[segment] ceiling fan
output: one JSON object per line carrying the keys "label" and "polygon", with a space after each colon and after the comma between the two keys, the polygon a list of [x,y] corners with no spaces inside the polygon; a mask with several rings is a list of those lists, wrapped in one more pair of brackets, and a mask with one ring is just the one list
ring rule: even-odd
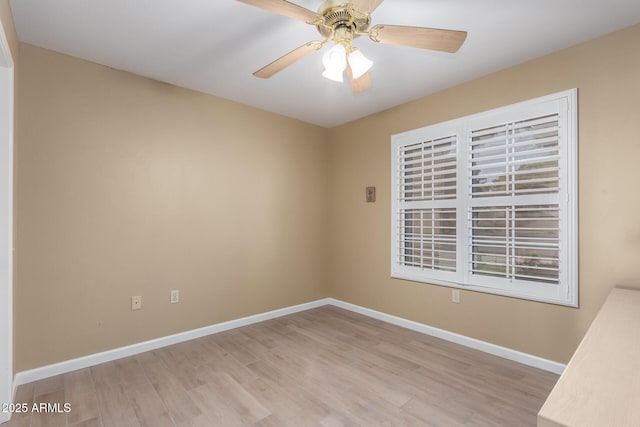
{"label": "ceiling fan", "polygon": [[334,46],[323,55],[323,64],[325,68],[322,76],[342,83],[345,70],[350,81],[354,94],[365,91],[373,87],[368,71],[373,64],[352,43],[354,38],[365,35],[375,42],[407,46],[451,53],[458,51],[468,35],[464,31],[393,25],[379,25],[371,26],[371,14],[384,0],[327,0],[323,2],[317,13],[285,0],[237,0],[243,3],[251,5],[316,26],[323,40],[309,42],[288,53],[257,71],[253,73],[256,77],[269,78],[311,53],[320,49],[332,39]]}

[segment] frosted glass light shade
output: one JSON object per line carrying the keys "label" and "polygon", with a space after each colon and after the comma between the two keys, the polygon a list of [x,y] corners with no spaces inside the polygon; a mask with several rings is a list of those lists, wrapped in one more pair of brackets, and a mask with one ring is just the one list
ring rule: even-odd
{"label": "frosted glass light shade", "polygon": [[358,50],[354,50],[348,57],[348,61],[352,71],[353,78],[357,79],[363,75],[372,67],[373,63],[372,61],[366,58],[362,52]]}
{"label": "frosted glass light shade", "polygon": [[335,81],[342,82],[343,78],[342,74],[346,68],[347,62],[345,47],[341,44],[336,44],[323,55],[323,63],[325,70],[322,74],[324,77]]}

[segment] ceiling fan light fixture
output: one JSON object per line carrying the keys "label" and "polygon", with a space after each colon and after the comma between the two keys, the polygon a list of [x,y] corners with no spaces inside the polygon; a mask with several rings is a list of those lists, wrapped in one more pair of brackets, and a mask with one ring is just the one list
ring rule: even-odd
{"label": "ceiling fan light fixture", "polygon": [[353,78],[357,79],[364,75],[372,67],[373,63],[372,61],[365,57],[365,55],[359,50],[354,49],[349,55],[348,60],[350,66],[352,71]]}
{"label": "ceiling fan light fixture", "polygon": [[336,44],[323,55],[323,64],[326,70],[321,74],[326,78],[339,82],[343,82],[343,77],[342,75],[347,65],[346,48],[341,44]]}

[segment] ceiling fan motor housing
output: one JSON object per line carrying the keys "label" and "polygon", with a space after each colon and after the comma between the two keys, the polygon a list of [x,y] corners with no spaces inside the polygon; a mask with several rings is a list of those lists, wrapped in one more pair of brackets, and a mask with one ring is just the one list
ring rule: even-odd
{"label": "ceiling fan motor housing", "polygon": [[369,27],[371,19],[369,14],[360,12],[354,9],[351,5],[349,1],[341,0],[327,0],[320,7],[318,13],[324,18],[322,23],[317,24],[318,31],[325,37],[329,37],[333,36],[344,37],[345,35],[340,35],[335,33],[346,32],[350,33],[349,38],[357,37],[361,33],[366,32]]}

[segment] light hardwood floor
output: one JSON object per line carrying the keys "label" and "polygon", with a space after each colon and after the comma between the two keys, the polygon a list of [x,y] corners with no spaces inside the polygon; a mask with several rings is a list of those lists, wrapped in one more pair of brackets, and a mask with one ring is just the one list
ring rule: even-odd
{"label": "light hardwood floor", "polygon": [[71,412],[56,414],[16,414],[7,426],[225,426],[459,426],[535,426],[537,413],[559,376],[330,306],[319,308],[171,346],[24,385],[17,389],[16,403],[48,402],[71,403]]}

